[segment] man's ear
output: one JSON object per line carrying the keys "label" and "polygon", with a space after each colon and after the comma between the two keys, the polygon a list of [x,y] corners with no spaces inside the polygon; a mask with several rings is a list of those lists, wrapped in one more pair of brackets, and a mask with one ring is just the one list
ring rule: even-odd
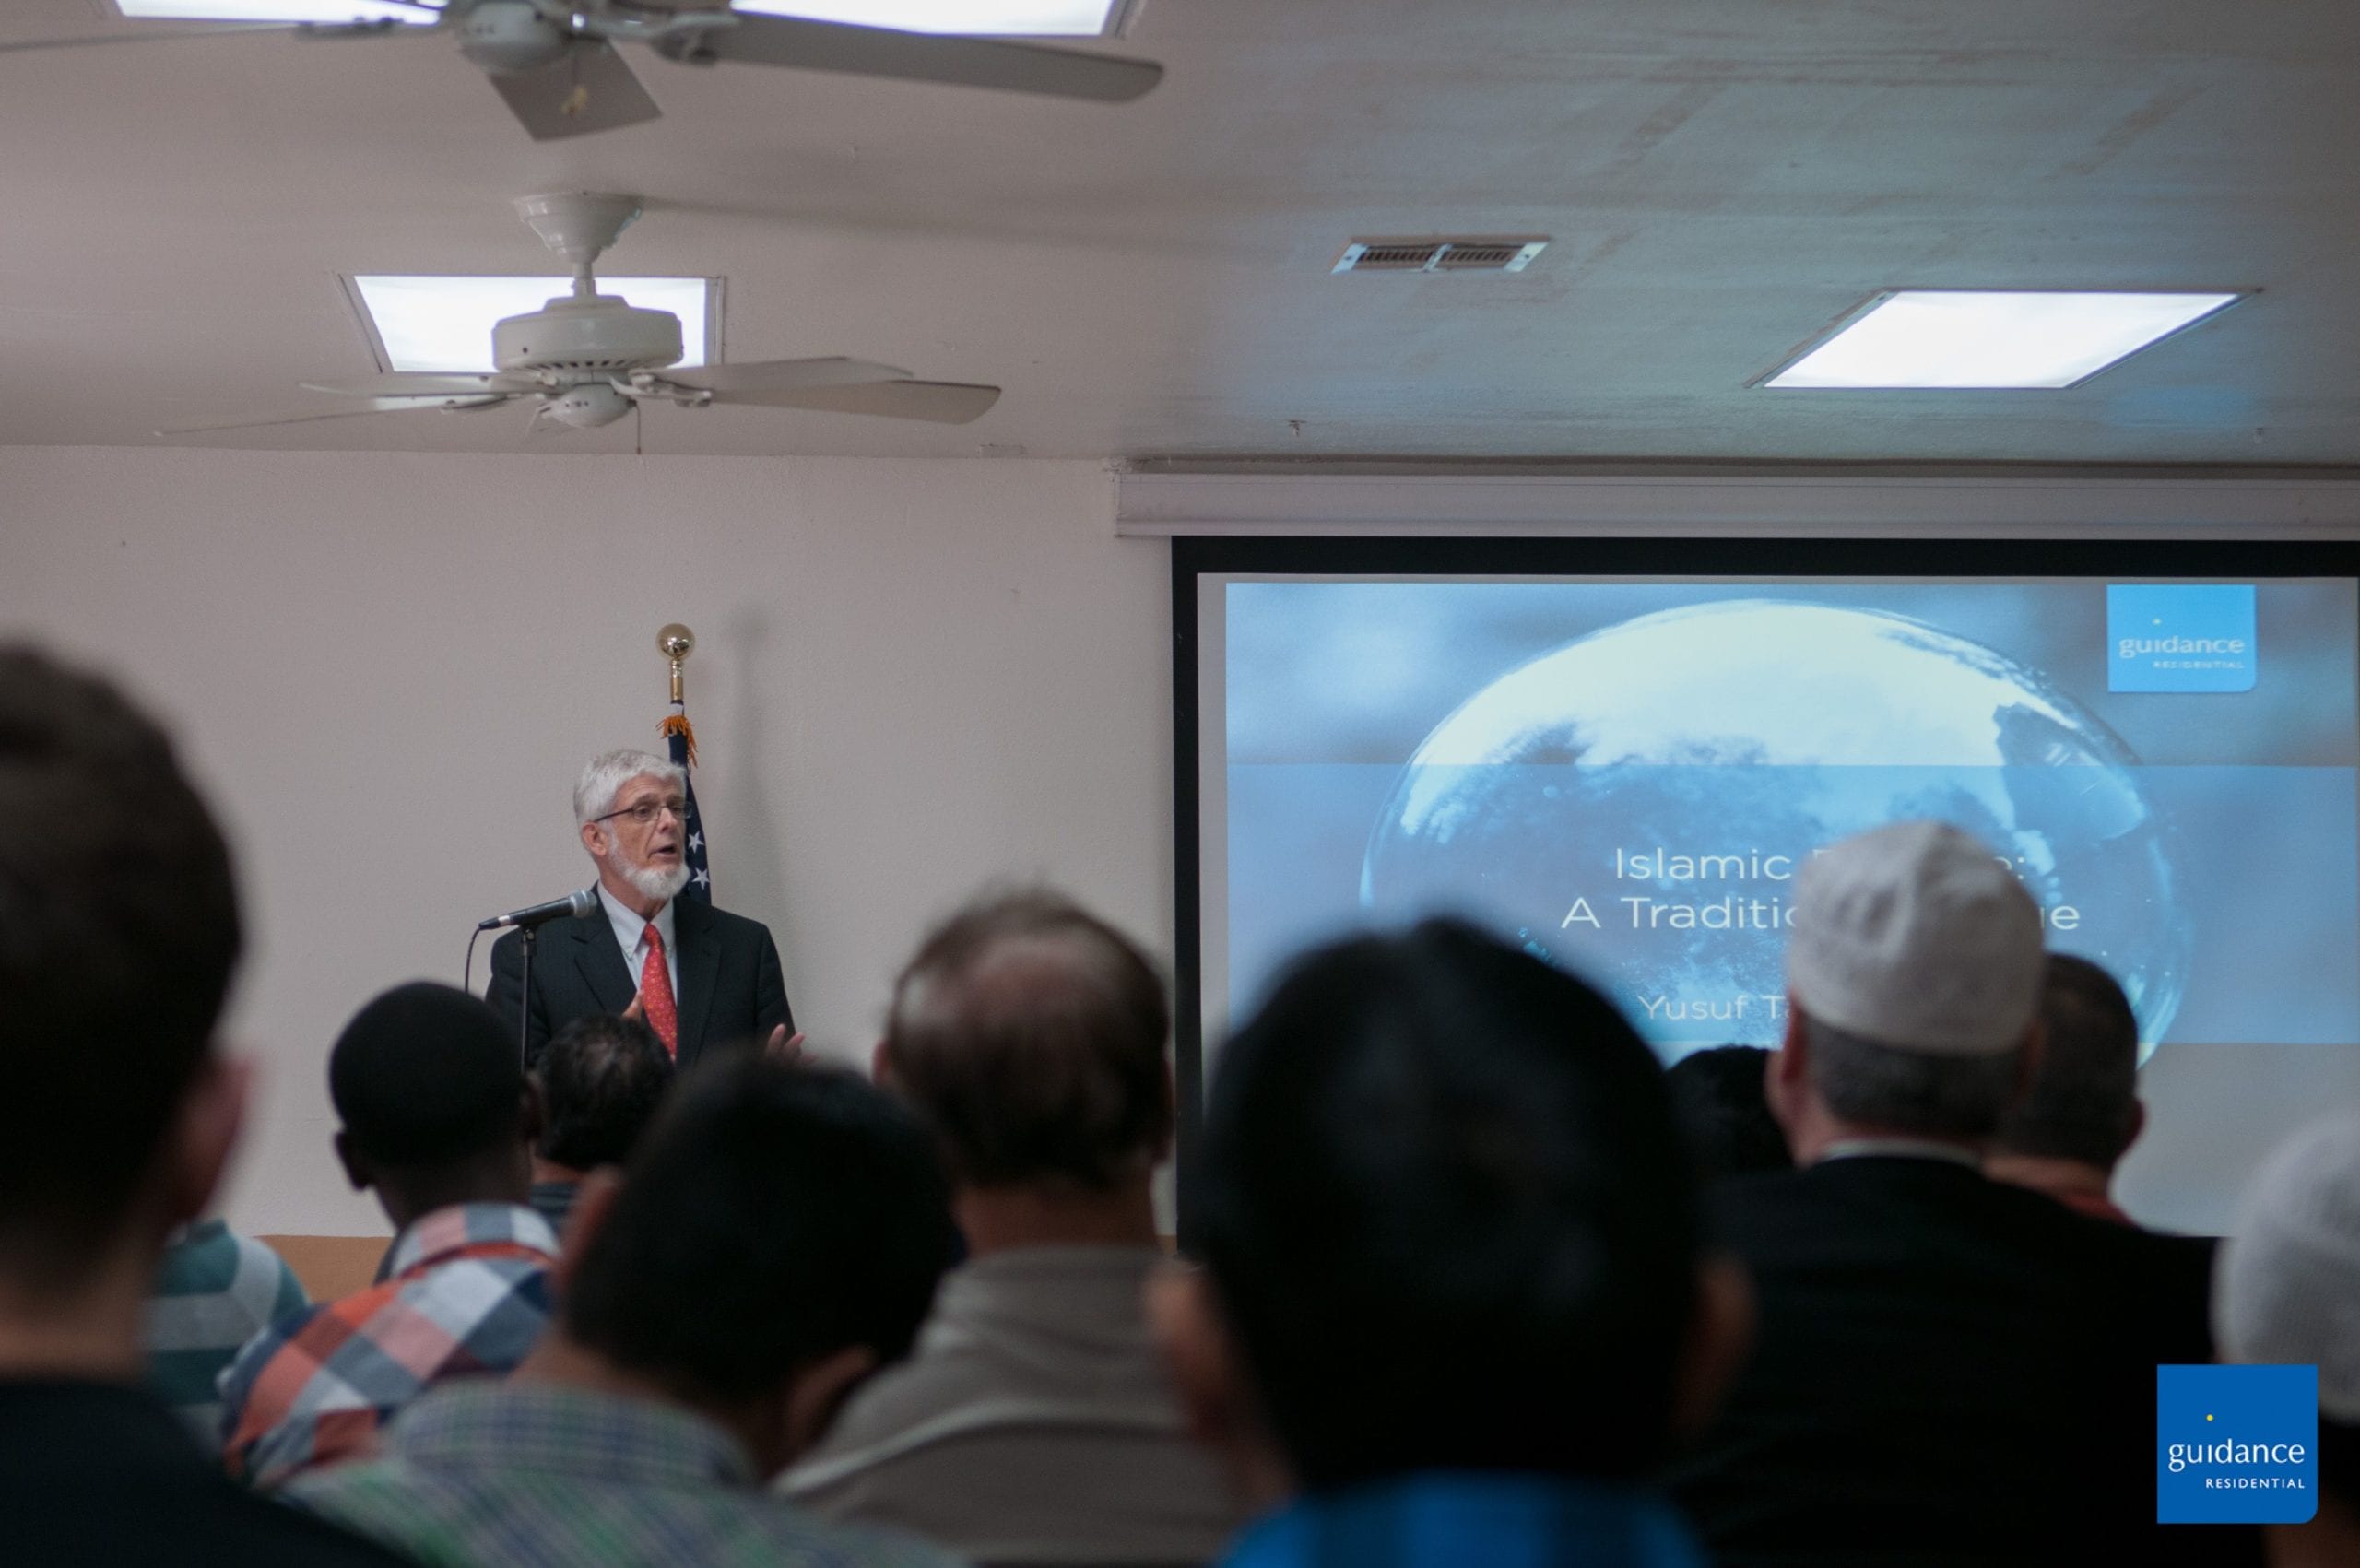
{"label": "man's ear", "polygon": [[561,1234],[559,1256],[553,1267],[553,1283],[560,1296],[569,1290],[591,1240],[608,1220],[624,1183],[622,1173],[616,1166],[602,1166],[587,1173],[579,1184]]}
{"label": "man's ear", "polygon": [[358,1191],[366,1191],[376,1183],[372,1163],[355,1146],[348,1131],[340,1129],[334,1135],[333,1147],[337,1160],[352,1187]]}
{"label": "man's ear", "polygon": [[1162,1132],[1152,1149],[1153,1162],[1159,1166],[1171,1157],[1176,1126],[1177,1093],[1171,1060],[1168,1056],[1164,1061],[1162,1078]]}
{"label": "man's ear", "polygon": [[2018,1050],[2017,1067],[2009,1102],[2012,1107],[2022,1102],[2030,1093],[2041,1067],[2047,1047],[2047,1032],[2045,1021],[2036,1018],[2029,1027]]}
{"label": "man's ear", "polygon": [[1675,1377],[1670,1424],[1674,1436],[1688,1436],[1703,1431],[1717,1411],[1719,1404],[1753,1347],[1756,1315],[1751,1281],[1741,1264],[1730,1255],[1712,1254],[1699,1261],[1694,1308],[1683,1341]]}
{"label": "man's ear", "polygon": [[167,1223],[177,1225],[203,1214],[219,1185],[241,1131],[251,1086],[254,1067],[249,1059],[225,1057],[208,1051],[195,1072],[176,1113],[170,1138],[162,1191]]}
{"label": "man's ear", "polygon": [[1255,1512],[1275,1506],[1295,1489],[1294,1478],[1262,1417],[1241,1356],[1221,1309],[1209,1277],[1194,1266],[1168,1263],[1150,1274],[1144,1291],[1150,1329],[1192,1435],[1222,1457],[1239,1502]]}
{"label": "man's ear", "polygon": [[545,1098],[540,1084],[534,1075],[526,1074],[520,1097],[518,1115],[520,1135],[526,1145],[537,1149],[547,1125]]}
{"label": "man's ear", "polygon": [[593,858],[603,863],[606,857],[608,849],[605,832],[601,825],[586,822],[580,825],[579,833],[581,843]]}
{"label": "man's ear", "polygon": [[1779,1043],[1770,1054],[1764,1065],[1765,1100],[1773,1116],[1791,1140],[1809,1081],[1808,1037],[1803,1017],[1789,993],[1785,1012],[1785,1028]]}
{"label": "man's ear", "polygon": [[769,1454],[761,1456],[773,1470],[782,1469],[817,1445],[856,1388],[881,1364],[873,1347],[850,1344],[797,1368],[786,1388],[779,1409],[777,1437]]}
{"label": "man's ear", "polygon": [[879,1088],[891,1091],[895,1086],[890,1045],[888,1041],[880,1039],[872,1049],[870,1067],[872,1081]]}

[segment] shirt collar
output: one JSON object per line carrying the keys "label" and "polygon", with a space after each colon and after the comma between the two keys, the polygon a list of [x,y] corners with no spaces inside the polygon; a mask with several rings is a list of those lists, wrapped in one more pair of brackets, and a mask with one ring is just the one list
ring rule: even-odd
{"label": "shirt collar", "polygon": [[1956,1144],[1941,1140],[1897,1136],[1880,1136],[1841,1139],[1828,1145],[1816,1162],[1822,1163],[1845,1159],[1874,1157],[1921,1159],[1946,1161],[1979,1171],[1981,1157],[1975,1151]]}
{"label": "shirt collar", "polygon": [[384,1265],[384,1277],[390,1279],[424,1266],[446,1261],[494,1246],[520,1247],[554,1257],[558,1251],[557,1237],[546,1220],[527,1207],[503,1203],[469,1203],[435,1209],[415,1220],[397,1235]]}
{"label": "shirt collar", "polygon": [[558,1384],[461,1380],[432,1390],[398,1416],[384,1440],[387,1453],[426,1468],[487,1472],[529,1470],[631,1484],[754,1489],[759,1480],[751,1457],[738,1440],[717,1424],[679,1406]]}
{"label": "shirt collar", "polygon": [[667,900],[652,921],[644,919],[615,899],[601,882],[596,889],[618,941],[626,953],[638,953],[646,925],[654,925],[662,938],[667,957],[676,951],[675,932],[675,900]]}
{"label": "shirt collar", "polygon": [[1334,1491],[1307,1494],[1247,1530],[1233,1545],[1221,1568],[1274,1568],[1345,1562],[1370,1567],[1576,1561],[1610,1568],[1704,1568],[1706,1561],[1693,1537],[1669,1503],[1649,1489],[1547,1475],[1438,1471],[1407,1475]]}

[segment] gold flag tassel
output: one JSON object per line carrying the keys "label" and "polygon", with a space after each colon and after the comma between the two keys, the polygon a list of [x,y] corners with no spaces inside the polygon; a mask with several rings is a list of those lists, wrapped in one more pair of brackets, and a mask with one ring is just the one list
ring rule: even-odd
{"label": "gold flag tassel", "polygon": [[659,735],[667,741],[676,737],[683,741],[687,765],[692,768],[697,764],[696,741],[692,725],[684,713],[676,705],[675,711],[659,724]]}

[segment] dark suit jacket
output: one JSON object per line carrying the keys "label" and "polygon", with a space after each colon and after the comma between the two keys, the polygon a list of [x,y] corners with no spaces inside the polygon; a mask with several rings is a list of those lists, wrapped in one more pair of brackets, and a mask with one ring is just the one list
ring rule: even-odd
{"label": "dark suit jacket", "polygon": [[[777,1025],[795,1032],[777,949],[765,925],[698,901],[679,900],[674,905],[678,1031],[678,1066],[685,1070],[705,1056],[734,1046],[760,1047]],[[603,903],[587,915],[554,921],[542,927],[532,972],[533,1007],[525,1025],[526,1061],[535,1064],[549,1037],[571,1020],[587,1015],[621,1013],[637,991]],[[523,934],[513,931],[502,937],[492,949],[487,1001],[506,1028],[518,1026]]]}
{"label": "dark suit jacket", "polygon": [[1971,1168],[1927,1158],[1861,1157],[1730,1182],[1715,1193],[1715,1224],[1753,1275],[1759,1312],[1758,1343],[1715,1425],[1673,1473],[1679,1499],[1727,1568],[2154,1562],[2251,1561],[2252,1535],[2154,1525],[2155,1365],[2210,1360],[2202,1279],[2190,1267],[2190,1244],[2079,1215],[2043,1195],[1989,1181]]}
{"label": "dark suit jacket", "polygon": [[263,1499],[226,1480],[219,1460],[202,1457],[189,1433],[153,1397],[135,1389],[91,1383],[27,1381],[0,1384],[0,1562],[15,1565],[69,1564],[83,1568],[407,1568],[407,1561],[284,1505]]}

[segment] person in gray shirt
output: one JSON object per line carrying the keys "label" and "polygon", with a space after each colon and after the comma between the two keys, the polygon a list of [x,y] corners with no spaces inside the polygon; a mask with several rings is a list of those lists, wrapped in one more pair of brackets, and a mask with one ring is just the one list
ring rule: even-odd
{"label": "person in gray shirt", "polygon": [[1182,1564],[1210,1561],[1245,1519],[1217,1462],[1192,1443],[1148,1332],[1142,1289],[1161,1260],[1150,1183],[1173,1138],[1174,1093],[1165,1051],[1171,1015],[1156,970],[1123,935],[1066,899],[1044,891],[994,896],[958,914],[930,936],[898,981],[876,1064],[878,1080],[904,1096],[941,1141],[971,1259],[948,1277],[913,1356],[857,1391],[825,1440],[783,1479],[788,1495],[828,1516],[914,1530],[982,1564]]}

